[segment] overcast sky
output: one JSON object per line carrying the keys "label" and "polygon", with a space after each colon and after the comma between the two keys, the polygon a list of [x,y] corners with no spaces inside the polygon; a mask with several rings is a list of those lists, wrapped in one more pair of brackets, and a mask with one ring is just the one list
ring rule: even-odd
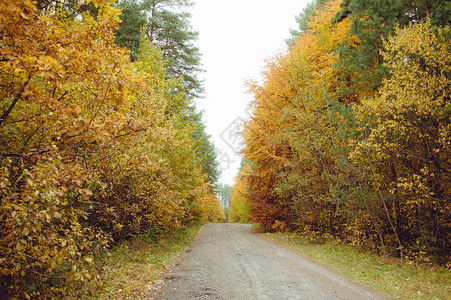
{"label": "overcast sky", "polygon": [[261,75],[266,59],[286,50],[285,40],[290,37],[290,29],[298,28],[294,18],[299,14],[309,1],[305,0],[230,0],[226,1],[208,0],[194,0],[195,4],[192,10],[192,17],[191,22],[193,29],[199,32],[199,38],[198,43],[202,57],[203,68],[207,71],[203,75],[205,87],[205,99],[200,99],[197,103],[199,109],[204,111],[204,120],[206,124],[208,134],[210,134],[217,150],[218,158],[222,172],[220,182],[227,184],[233,184],[233,177],[237,174],[241,158],[236,152],[240,141],[235,134],[237,124],[247,117],[246,109],[253,97],[246,93],[244,84],[247,79],[261,80]]}

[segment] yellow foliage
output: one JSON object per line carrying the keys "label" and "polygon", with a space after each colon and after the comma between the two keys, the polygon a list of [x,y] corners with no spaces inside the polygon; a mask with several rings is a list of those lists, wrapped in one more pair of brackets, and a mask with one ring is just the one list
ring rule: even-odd
{"label": "yellow foliage", "polygon": [[[380,46],[367,44],[383,39],[376,35],[386,33],[370,27],[367,39],[361,34],[361,42],[355,35],[349,35],[351,23],[356,14],[352,12],[342,20],[332,23],[335,16],[343,15],[341,1],[330,1],[314,14],[307,16],[312,20],[305,25],[306,29],[286,54],[278,56],[267,62],[262,86],[253,82],[247,83],[254,99],[250,107],[254,114],[244,127],[244,158],[251,168],[241,173],[235,183],[229,220],[238,221],[247,207],[253,220],[267,230],[303,230],[330,234],[359,245],[369,244],[376,249],[395,246],[402,256],[407,248],[411,251],[427,251],[432,254],[449,253],[451,172],[451,121],[451,78],[450,27],[433,27],[428,19],[399,29],[385,42],[380,56],[372,51]],[[358,48],[362,56],[352,60],[347,57],[350,48]],[[386,76],[380,88],[375,90],[381,76]],[[355,18],[352,26],[364,25]],[[360,21],[375,21],[369,16]],[[382,56],[386,65],[380,65]],[[363,32],[368,29],[358,28]],[[364,66],[365,61],[371,65]],[[388,69],[390,76],[385,75]]]}
{"label": "yellow foliage", "polygon": [[205,220],[221,221],[224,217],[218,201],[207,187],[192,136],[194,127],[185,121],[188,111],[188,101],[180,88],[180,79],[167,79],[161,54],[152,45],[143,43],[140,61],[131,64],[125,50],[115,46],[113,30],[117,28],[119,11],[111,5],[112,0],[97,0],[93,2],[99,10],[95,18],[85,13],[69,17],[67,13],[55,7],[39,12],[33,1],[24,0],[10,1],[0,0],[0,84],[2,94],[0,100],[0,209],[1,218],[0,255],[0,293],[8,292],[11,297],[28,298],[77,297],[77,285],[98,280],[98,275],[90,267],[94,258],[93,253],[108,247],[111,243],[146,230],[157,232],[182,226],[192,220],[192,207],[198,205],[198,212]]}
{"label": "yellow foliage", "polygon": [[235,178],[233,188],[231,191],[231,195],[230,204],[228,211],[228,221],[232,223],[238,222],[241,223],[251,223],[251,218],[249,210],[249,205],[246,199],[247,195],[246,186],[246,176],[250,174],[250,167],[248,164],[244,164],[239,173]]}
{"label": "yellow foliage", "polygon": [[[348,20],[333,25],[330,21],[340,9],[340,1],[331,1],[308,23],[309,29],[296,42],[285,56],[281,55],[268,62],[263,85],[259,86],[254,83],[249,83],[250,91],[254,94],[253,111],[253,118],[245,124],[244,139],[247,147],[243,150],[245,157],[255,165],[253,172],[246,177],[248,187],[247,199],[250,206],[250,212],[256,222],[266,222],[262,226],[270,230],[281,227],[277,225],[293,223],[298,217],[298,211],[308,209],[302,206],[304,199],[313,199],[312,211],[319,209],[315,205],[326,207],[330,206],[328,180],[321,173],[336,174],[336,165],[331,148],[334,143],[334,133],[336,129],[331,122],[331,107],[338,75],[332,64],[338,61],[338,56],[333,52],[347,36],[350,24]],[[297,203],[293,204],[293,198]]]}
{"label": "yellow foliage", "polygon": [[[387,191],[387,201],[382,195],[379,200],[392,202],[395,210],[391,212],[394,224],[399,224],[401,219],[410,226],[414,219],[421,223],[421,237],[416,240],[422,242],[424,247],[428,247],[433,243],[441,249],[446,249],[446,240],[449,236],[449,225],[446,220],[450,218],[451,204],[450,194],[451,178],[449,171],[451,167],[451,149],[449,141],[451,140],[450,114],[451,110],[451,80],[449,75],[451,70],[451,50],[449,46],[450,27],[434,28],[427,19],[425,23],[413,24],[399,30],[384,43],[383,56],[386,62],[386,66],[390,68],[391,76],[385,79],[377,97],[368,98],[355,108],[360,125],[359,129],[363,137],[361,141],[354,141],[349,157],[374,177],[371,186],[374,191],[380,193]],[[433,211],[434,217],[428,217]],[[430,237],[435,237],[433,242]]]}

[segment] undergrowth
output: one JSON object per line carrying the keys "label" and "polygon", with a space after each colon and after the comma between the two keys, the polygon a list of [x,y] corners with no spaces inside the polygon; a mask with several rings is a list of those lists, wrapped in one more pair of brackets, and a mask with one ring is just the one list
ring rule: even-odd
{"label": "undergrowth", "polygon": [[157,237],[150,233],[144,233],[129,240],[121,243],[108,253],[103,255],[97,259],[95,266],[101,275],[100,286],[85,286],[82,292],[84,299],[140,299],[146,297],[165,269],[176,261],[179,254],[184,251],[195,237],[200,229],[202,224],[196,224],[186,228],[162,234]]}

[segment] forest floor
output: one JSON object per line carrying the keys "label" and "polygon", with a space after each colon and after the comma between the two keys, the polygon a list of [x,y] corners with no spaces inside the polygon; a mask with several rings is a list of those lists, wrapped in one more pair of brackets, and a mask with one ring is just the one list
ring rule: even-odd
{"label": "forest floor", "polygon": [[345,276],[330,270],[294,252],[269,242],[250,232],[251,225],[239,224],[209,224],[203,226],[195,240],[182,255],[176,265],[165,274],[164,278],[147,297],[147,299],[255,299],[383,299],[383,296],[361,285],[354,283]]}
{"label": "forest floor", "polygon": [[94,267],[101,271],[102,281],[100,285],[92,284],[86,284],[81,291],[80,299],[104,300],[107,299],[144,299],[152,288],[160,279],[164,274],[165,270],[175,263],[180,255],[184,251],[197,235],[200,229],[202,224],[194,224],[183,229],[176,230],[156,236],[146,233],[137,236],[130,240],[122,242],[113,249],[109,254],[101,257]]}

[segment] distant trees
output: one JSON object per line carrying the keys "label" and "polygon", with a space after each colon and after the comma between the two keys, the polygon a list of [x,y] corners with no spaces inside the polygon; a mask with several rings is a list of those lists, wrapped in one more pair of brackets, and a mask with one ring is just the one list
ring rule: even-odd
{"label": "distant trees", "polygon": [[218,183],[217,186],[217,190],[218,198],[220,199],[221,205],[225,208],[229,206],[231,197],[230,186],[226,184]]}
{"label": "distant trees", "polygon": [[207,175],[206,182],[207,180],[216,191],[217,187],[220,174],[216,151],[214,146],[210,139],[212,137],[206,133],[206,128],[203,122],[202,117],[202,112],[197,112],[195,109],[195,105],[191,103],[189,110],[189,116],[186,118],[195,128],[192,134],[193,139],[196,143],[196,154],[199,158],[201,162],[202,166],[202,172]]}
{"label": "distant trees", "polygon": [[250,167],[247,161],[243,160],[241,166],[239,173],[234,179],[234,184],[231,190],[231,194],[230,205],[228,211],[228,221],[232,222],[251,223],[251,217],[249,211],[249,204],[247,200],[246,175],[248,174]]}
{"label": "distant trees", "polygon": [[39,1],[37,7],[34,1],[0,1],[0,84],[1,88],[0,111],[0,294],[20,298],[78,297],[78,285],[99,280],[99,274],[91,266],[96,252],[143,231],[160,232],[180,227],[197,220],[221,221],[224,215],[209,179],[214,180],[214,171],[205,170],[205,165],[215,161],[201,150],[206,146],[196,135],[201,130],[198,120],[192,121],[191,104],[178,77],[169,76],[161,50],[153,46],[147,38],[141,37],[135,61],[130,61],[125,49],[115,45],[114,30],[118,28],[119,11],[107,1]]}
{"label": "distant trees", "polygon": [[[281,55],[268,62],[263,84],[249,82],[249,88],[254,97],[252,105],[253,117],[247,123],[243,134],[246,147],[243,151],[249,167],[241,172],[232,191],[239,190],[249,209],[252,219],[267,230],[293,230],[311,234],[326,233],[348,242],[369,247],[381,252],[390,250],[402,256],[434,255],[438,261],[446,262],[451,240],[449,223],[450,215],[450,126],[450,36],[449,18],[451,7],[443,1],[384,1],[337,1],[315,1],[299,16],[300,30],[294,33],[295,39],[286,55]],[[232,192],[232,208],[235,198]]]}

